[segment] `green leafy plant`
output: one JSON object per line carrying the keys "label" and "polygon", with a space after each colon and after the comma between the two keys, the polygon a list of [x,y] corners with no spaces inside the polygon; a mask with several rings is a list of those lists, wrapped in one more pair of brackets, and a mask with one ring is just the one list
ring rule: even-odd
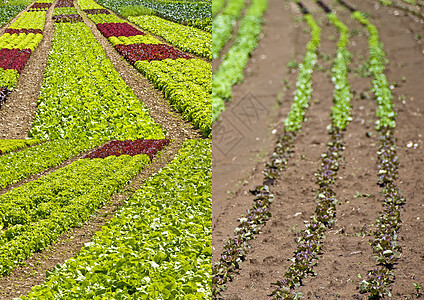
{"label": "green leafy plant", "polygon": [[166,41],[174,45],[178,48],[182,50],[211,60],[212,58],[211,47],[212,43],[210,34],[196,28],[189,27],[168,21],[155,16],[139,16],[137,17],[129,17],[128,20],[143,29],[151,33],[161,37]]}

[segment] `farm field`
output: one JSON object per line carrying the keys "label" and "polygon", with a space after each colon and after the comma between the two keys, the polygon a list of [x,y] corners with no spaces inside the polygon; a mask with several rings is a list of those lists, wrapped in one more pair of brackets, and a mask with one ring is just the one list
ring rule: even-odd
{"label": "farm field", "polygon": [[211,95],[212,75],[211,52],[211,1],[186,2],[134,1],[128,7],[128,1],[113,1],[113,8],[107,2],[88,0],[10,0],[0,4],[0,67],[0,299],[211,299],[212,224],[211,220],[212,180],[212,146]]}
{"label": "farm field", "polygon": [[213,241],[213,299],[366,299],[373,298],[414,299],[423,297],[424,271],[419,266],[424,265],[424,222],[423,182],[424,164],[422,112],[424,108],[422,83],[424,55],[422,36],[424,32],[423,5],[420,1],[313,1],[218,1],[212,6],[214,27],[212,44],[213,172]]}

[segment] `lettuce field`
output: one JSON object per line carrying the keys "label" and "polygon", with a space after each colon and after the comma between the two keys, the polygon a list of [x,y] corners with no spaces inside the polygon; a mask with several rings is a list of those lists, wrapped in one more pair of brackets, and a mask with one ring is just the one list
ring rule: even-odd
{"label": "lettuce field", "polygon": [[0,3],[0,207],[0,299],[207,299],[212,297],[212,211],[212,146],[211,95],[212,77],[211,50],[211,1],[182,2],[134,1],[51,0],[10,0]]}

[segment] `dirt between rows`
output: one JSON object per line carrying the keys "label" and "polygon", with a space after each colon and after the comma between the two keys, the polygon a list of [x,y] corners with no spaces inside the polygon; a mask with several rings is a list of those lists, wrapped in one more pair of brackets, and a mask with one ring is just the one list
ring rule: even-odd
{"label": "dirt between rows", "polygon": [[[345,133],[344,163],[338,172],[335,188],[339,202],[335,227],[327,231],[322,255],[315,269],[317,275],[304,280],[299,290],[306,299],[367,299],[367,295],[359,294],[359,275],[377,266],[369,242],[373,225],[381,210],[381,190],[377,185],[377,156],[378,134],[374,128],[376,107],[371,90],[372,78],[361,76],[360,68],[369,56],[366,29],[350,17],[349,11],[330,1],[324,1],[336,11],[339,18],[349,27],[351,35],[348,48],[353,57],[349,80],[354,97],[352,101],[352,120]],[[253,196],[247,191],[254,185],[261,184],[263,164],[273,149],[274,137],[270,128],[281,130],[282,122],[290,106],[297,73],[287,74],[286,64],[295,57],[299,63],[310,35],[305,32],[306,24],[298,22],[299,12],[295,5],[270,0],[268,11],[265,16],[264,37],[255,51],[246,71],[247,80],[235,88],[235,98],[216,126],[231,127],[235,119],[231,108],[243,100],[238,91],[252,91],[267,110],[275,113],[256,119],[245,140],[230,149],[224,158],[217,159],[215,149],[226,146],[227,139],[221,138],[214,128],[213,213],[213,261],[218,261],[224,242],[231,236],[239,218],[252,206]],[[271,210],[272,216],[251,245],[241,269],[224,293],[226,299],[268,299],[273,288],[270,284],[282,278],[287,269],[296,246],[295,242],[296,232],[304,228],[304,224],[314,212],[316,187],[314,174],[320,166],[320,156],[324,151],[329,138],[326,128],[332,103],[331,61],[335,54],[338,33],[328,22],[324,13],[312,0],[304,0],[305,4],[312,12],[322,30],[322,42],[318,67],[313,74],[313,95],[301,133],[297,137],[287,169],[272,188],[275,198]],[[385,73],[393,86],[393,102],[398,113],[396,130],[397,150],[400,163],[398,185],[407,201],[401,212],[402,226],[398,236],[403,252],[398,263],[394,268],[395,280],[391,286],[394,299],[413,299],[417,296],[413,282],[424,286],[424,200],[424,160],[423,141],[424,127],[422,114],[424,107],[422,79],[424,75],[424,47],[419,37],[424,34],[424,25],[402,12],[376,5],[377,1],[345,1],[370,14],[370,20],[378,29],[389,60]],[[279,83],[286,77],[292,87],[284,96],[280,107],[274,107],[280,91],[265,83],[271,80]],[[260,59],[264,55],[272,55],[276,53],[272,60]],[[278,33],[281,37],[272,39],[272,28],[275,28],[274,37]],[[260,152],[261,160],[254,156]],[[248,72],[259,69],[263,72]],[[330,55],[330,60],[326,59],[325,54]]]}

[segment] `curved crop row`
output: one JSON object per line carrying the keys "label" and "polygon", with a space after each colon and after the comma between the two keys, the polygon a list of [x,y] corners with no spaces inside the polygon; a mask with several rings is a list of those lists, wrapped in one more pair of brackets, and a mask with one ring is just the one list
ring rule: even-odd
{"label": "curved crop row", "polygon": [[43,30],[46,19],[46,16],[47,12],[45,11],[41,11],[39,12],[25,12],[13,23],[9,26],[9,28],[14,29],[38,29]]}
{"label": "curved crop row", "polygon": [[272,293],[273,299],[297,299],[302,294],[295,291],[302,284],[302,280],[311,274],[315,274],[314,269],[322,249],[322,243],[325,238],[325,233],[327,228],[331,228],[335,221],[337,200],[333,186],[337,177],[337,172],[343,160],[342,153],[345,147],[343,140],[343,132],[351,119],[350,112],[351,110],[350,101],[352,97],[350,90],[350,86],[347,80],[347,71],[350,60],[350,54],[347,49],[348,37],[348,28],[333,14],[329,8],[325,7],[329,21],[336,27],[340,35],[337,50],[336,58],[332,70],[332,80],[335,86],[331,118],[330,141],[328,142],[326,152],[321,155],[322,159],[321,166],[315,174],[316,178],[316,182],[319,186],[315,197],[316,206],[315,213],[306,225],[306,229],[301,230],[296,240],[297,245],[292,262],[285,274],[283,279],[272,284],[276,287]]}
{"label": "curved crop row", "polygon": [[232,36],[232,32],[234,27],[235,22],[239,19],[246,4],[246,0],[236,0],[234,1],[228,1],[226,6],[224,10],[218,15],[214,19],[212,23],[213,24],[212,43],[212,57],[216,60],[219,56],[221,51],[225,45]]}
{"label": "curved crop row", "polygon": [[[127,23],[116,24],[110,23],[97,24],[98,28],[103,35],[108,38],[118,52],[127,60],[136,67],[137,70],[150,80],[154,84],[156,88],[160,89],[175,109],[183,113],[183,117],[192,122],[195,128],[199,128],[204,136],[211,136],[212,127],[211,116],[211,91],[212,69],[211,64],[198,59],[192,58],[187,54],[170,46],[152,41],[142,32]],[[91,9],[97,6],[92,0],[79,0],[84,2],[85,9]],[[133,41],[139,39],[141,43],[129,44],[125,41]],[[90,1],[94,4],[91,8],[88,4]],[[144,39],[149,39],[149,43],[144,43]],[[124,42],[119,44],[119,39]]]}
{"label": "curved crop row", "polygon": [[166,41],[174,45],[181,50],[212,60],[211,47],[211,34],[205,32],[198,29],[167,21],[155,16],[140,16],[138,17],[129,17],[128,20],[137,25],[143,29],[163,38]]}
{"label": "curved crop row", "polygon": [[75,140],[56,140],[48,141],[39,145],[19,151],[0,156],[0,188],[3,188],[27,177],[57,165],[74,156],[100,145],[103,141],[99,140],[89,140],[77,139]]}
{"label": "curved crop row", "polygon": [[32,33],[26,34],[27,33],[13,34],[6,33],[0,36],[0,49],[21,49],[19,50],[28,49],[34,51],[41,41],[44,35],[38,33],[36,34]]}
{"label": "curved crop row", "polygon": [[88,27],[82,23],[56,23],[55,28],[55,35],[49,55],[43,83],[34,120],[29,135],[44,139],[79,137],[106,137],[116,139],[150,138],[157,139],[165,138],[160,125],[154,122],[147,110],[121,78]]}
{"label": "curved crop row", "polygon": [[26,147],[41,143],[41,141],[36,139],[1,139],[0,142],[0,155],[3,154],[14,151],[26,148]]}
{"label": "curved crop row", "polygon": [[222,299],[221,293],[224,289],[227,282],[233,278],[233,274],[240,266],[241,262],[245,259],[248,243],[254,236],[260,232],[260,228],[271,217],[270,208],[274,197],[270,191],[270,187],[281,174],[282,170],[286,168],[289,159],[291,155],[290,151],[295,140],[296,135],[301,128],[304,112],[311,97],[312,91],[311,84],[307,85],[303,84],[305,77],[309,77],[310,82],[314,66],[316,62],[317,51],[320,44],[320,29],[311,14],[304,12],[307,23],[311,30],[311,39],[308,43],[304,60],[299,69],[299,73],[297,81],[297,87],[293,104],[289,114],[299,117],[293,118],[289,127],[285,127],[285,132],[278,139],[272,155],[269,161],[265,164],[263,184],[251,192],[255,195],[254,203],[252,209],[248,211],[246,216],[239,219],[240,223],[234,231],[234,237],[230,239],[225,243],[223,252],[220,257],[219,261],[214,265],[212,273],[213,293],[213,299]]}
{"label": "curved crop row", "polygon": [[59,236],[73,227],[81,226],[96,209],[108,201],[112,194],[123,187],[151,161],[147,155],[138,155],[136,156],[111,156],[105,159],[82,159],[43,177],[35,181],[30,182],[7,193],[0,196],[0,213],[1,219],[0,228],[4,227],[7,229],[0,232],[0,275],[7,274],[21,262],[29,257],[35,252],[42,250],[56,240]]}
{"label": "curved crop row", "polygon": [[174,160],[146,181],[103,228],[77,256],[54,269],[49,275],[46,283],[33,289],[24,299],[37,299],[41,297],[75,299],[94,299],[99,296],[109,299],[210,299],[211,293],[210,278],[211,274],[212,238],[211,202],[212,198],[211,182],[212,182],[211,166],[212,160],[210,140],[191,140],[186,141]]}
{"label": "curved crop row", "polygon": [[225,105],[224,101],[230,101],[232,97],[232,86],[242,81],[244,77],[244,69],[249,59],[251,52],[256,48],[260,33],[262,29],[263,15],[267,8],[267,0],[252,0],[249,8],[244,17],[240,23],[235,43],[230,49],[223,60],[219,68],[213,76],[212,84],[213,88],[212,101],[212,117],[213,121],[217,119],[220,113],[225,109]]}

